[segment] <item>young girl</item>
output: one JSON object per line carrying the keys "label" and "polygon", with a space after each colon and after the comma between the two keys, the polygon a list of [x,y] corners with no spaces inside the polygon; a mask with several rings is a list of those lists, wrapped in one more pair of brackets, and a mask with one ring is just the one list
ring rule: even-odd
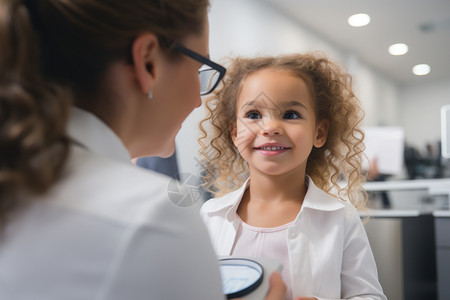
{"label": "young girl", "polygon": [[[209,229],[217,255],[227,255],[276,258],[284,264],[283,277],[288,287],[288,297],[306,299],[386,299],[378,280],[376,266],[365,231],[355,207],[363,208],[366,197],[361,186],[363,180],[361,164],[364,134],[359,128],[363,113],[351,88],[351,77],[328,59],[316,54],[234,59],[223,87],[206,104],[210,114],[199,124],[204,136],[199,139],[206,164],[205,173],[206,187],[218,197],[207,201],[202,208],[201,213]],[[343,187],[342,178],[346,183]]]}

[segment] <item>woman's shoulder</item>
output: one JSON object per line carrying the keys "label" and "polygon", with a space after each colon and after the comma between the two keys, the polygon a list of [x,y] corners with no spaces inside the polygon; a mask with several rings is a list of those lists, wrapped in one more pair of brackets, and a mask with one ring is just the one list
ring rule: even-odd
{"label": "woman's shoulder", "polygon": [[155,172],[137,167],[129,163],[112,159],[78,148],[74,148],[65,169],[61,180],[54,186],[49,195],[54,203],[75,209],[84,211],[117,221],[126,223],[153,217],[152,215],[166,214],[167,218],[175,217],[186,218],[189,214],[184,215],[179,213],[175,204],[171,201],[169,187],[171,178]]}
{"label": "woman's shoulder", "polygon": [[[121,262],[117,269],[111,268],[113,273],[109,274],[113,281],[110,285],[105,298],[132,298],[135,294],[144,295],[150,292],[160,298],[168,297],[174,299],[180,295],[201,280],[212,289],[191,291],[202,299],[216,299],[220,292],[220,275],[215,264],[216,259],[208,237],[207,231],[198,213],[198,207],[179,207],[170,197],[170,188],[171,178],[136,166],[91,153],[76,150],[66,171],[66,181],[61,182],[52,199],[60,205],[64,205],[75,213],[87,213],[101,223],[113,224],[117,235],[127,236],[121,239],[120,249],[125,249],[121,254]],[[186,277],[184,273],[177,272],[181,266],[188,270],[199,270],[200,275]],[[161,288],[163,282],[174,282],[176,287],[169,291]],[[181,197],[186,194],[179,190],[177,195]],[[130,282],[129,278],[134,278],[134,282]]]}

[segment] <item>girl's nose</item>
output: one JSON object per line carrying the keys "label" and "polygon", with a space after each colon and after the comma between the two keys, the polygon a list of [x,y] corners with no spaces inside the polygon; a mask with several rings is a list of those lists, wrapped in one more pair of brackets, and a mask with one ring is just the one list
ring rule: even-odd
{"label": "girl's nose", "polygon": [[282,130],[279,123],[275,120],[271,119],[269,120],[265,120],[264,124],[263,125],[263,129],[262,131],[263,135],[267,136],[278,135],[282,134]]}

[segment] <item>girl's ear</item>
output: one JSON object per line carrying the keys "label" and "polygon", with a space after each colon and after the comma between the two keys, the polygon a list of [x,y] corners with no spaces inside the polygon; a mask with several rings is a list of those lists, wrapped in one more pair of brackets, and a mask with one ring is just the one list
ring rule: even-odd
{"label": "girl's ear", "polygon": [[316,134],[314,142],[314,146],[317,148],[318,148],[322,147],[325,143],[326,142],[329,129],[329,121],[327,120],[323,120],[325,121],[320,121],[316,129]]}
{"label": "girl's ear", "polygon": [[229,129],[232,139],[233,143],[237,148],[236,142],[237,136],[237,129],[235,124],[231,123],[230,122]]}
{"label": "girl's ear", "polygon": [[155,34],[150,33],[146,33],[138,36],[132,43],[131,52],[135,74],[137,80],[141,90],[145,95],[152,90],[155,79],[156,71],[155,63],[157,62],[156,56],[158,55],[159,43],[157,38]]}

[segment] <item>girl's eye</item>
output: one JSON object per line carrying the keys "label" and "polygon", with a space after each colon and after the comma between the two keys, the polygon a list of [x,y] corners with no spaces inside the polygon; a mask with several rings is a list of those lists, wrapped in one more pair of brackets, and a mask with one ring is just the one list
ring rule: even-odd
{"label": "girl's eye", "polygon": [[297,119],[301,118],[300,114],[294,111],[289,111],[285,113],[283,117],[285,119]]}
{"label": "girl's eye", "polygon": [[245,117],[251,119],[261,119],[262,117],[260,113],[256,111],[251,111],[247,113],[246,113]]}

